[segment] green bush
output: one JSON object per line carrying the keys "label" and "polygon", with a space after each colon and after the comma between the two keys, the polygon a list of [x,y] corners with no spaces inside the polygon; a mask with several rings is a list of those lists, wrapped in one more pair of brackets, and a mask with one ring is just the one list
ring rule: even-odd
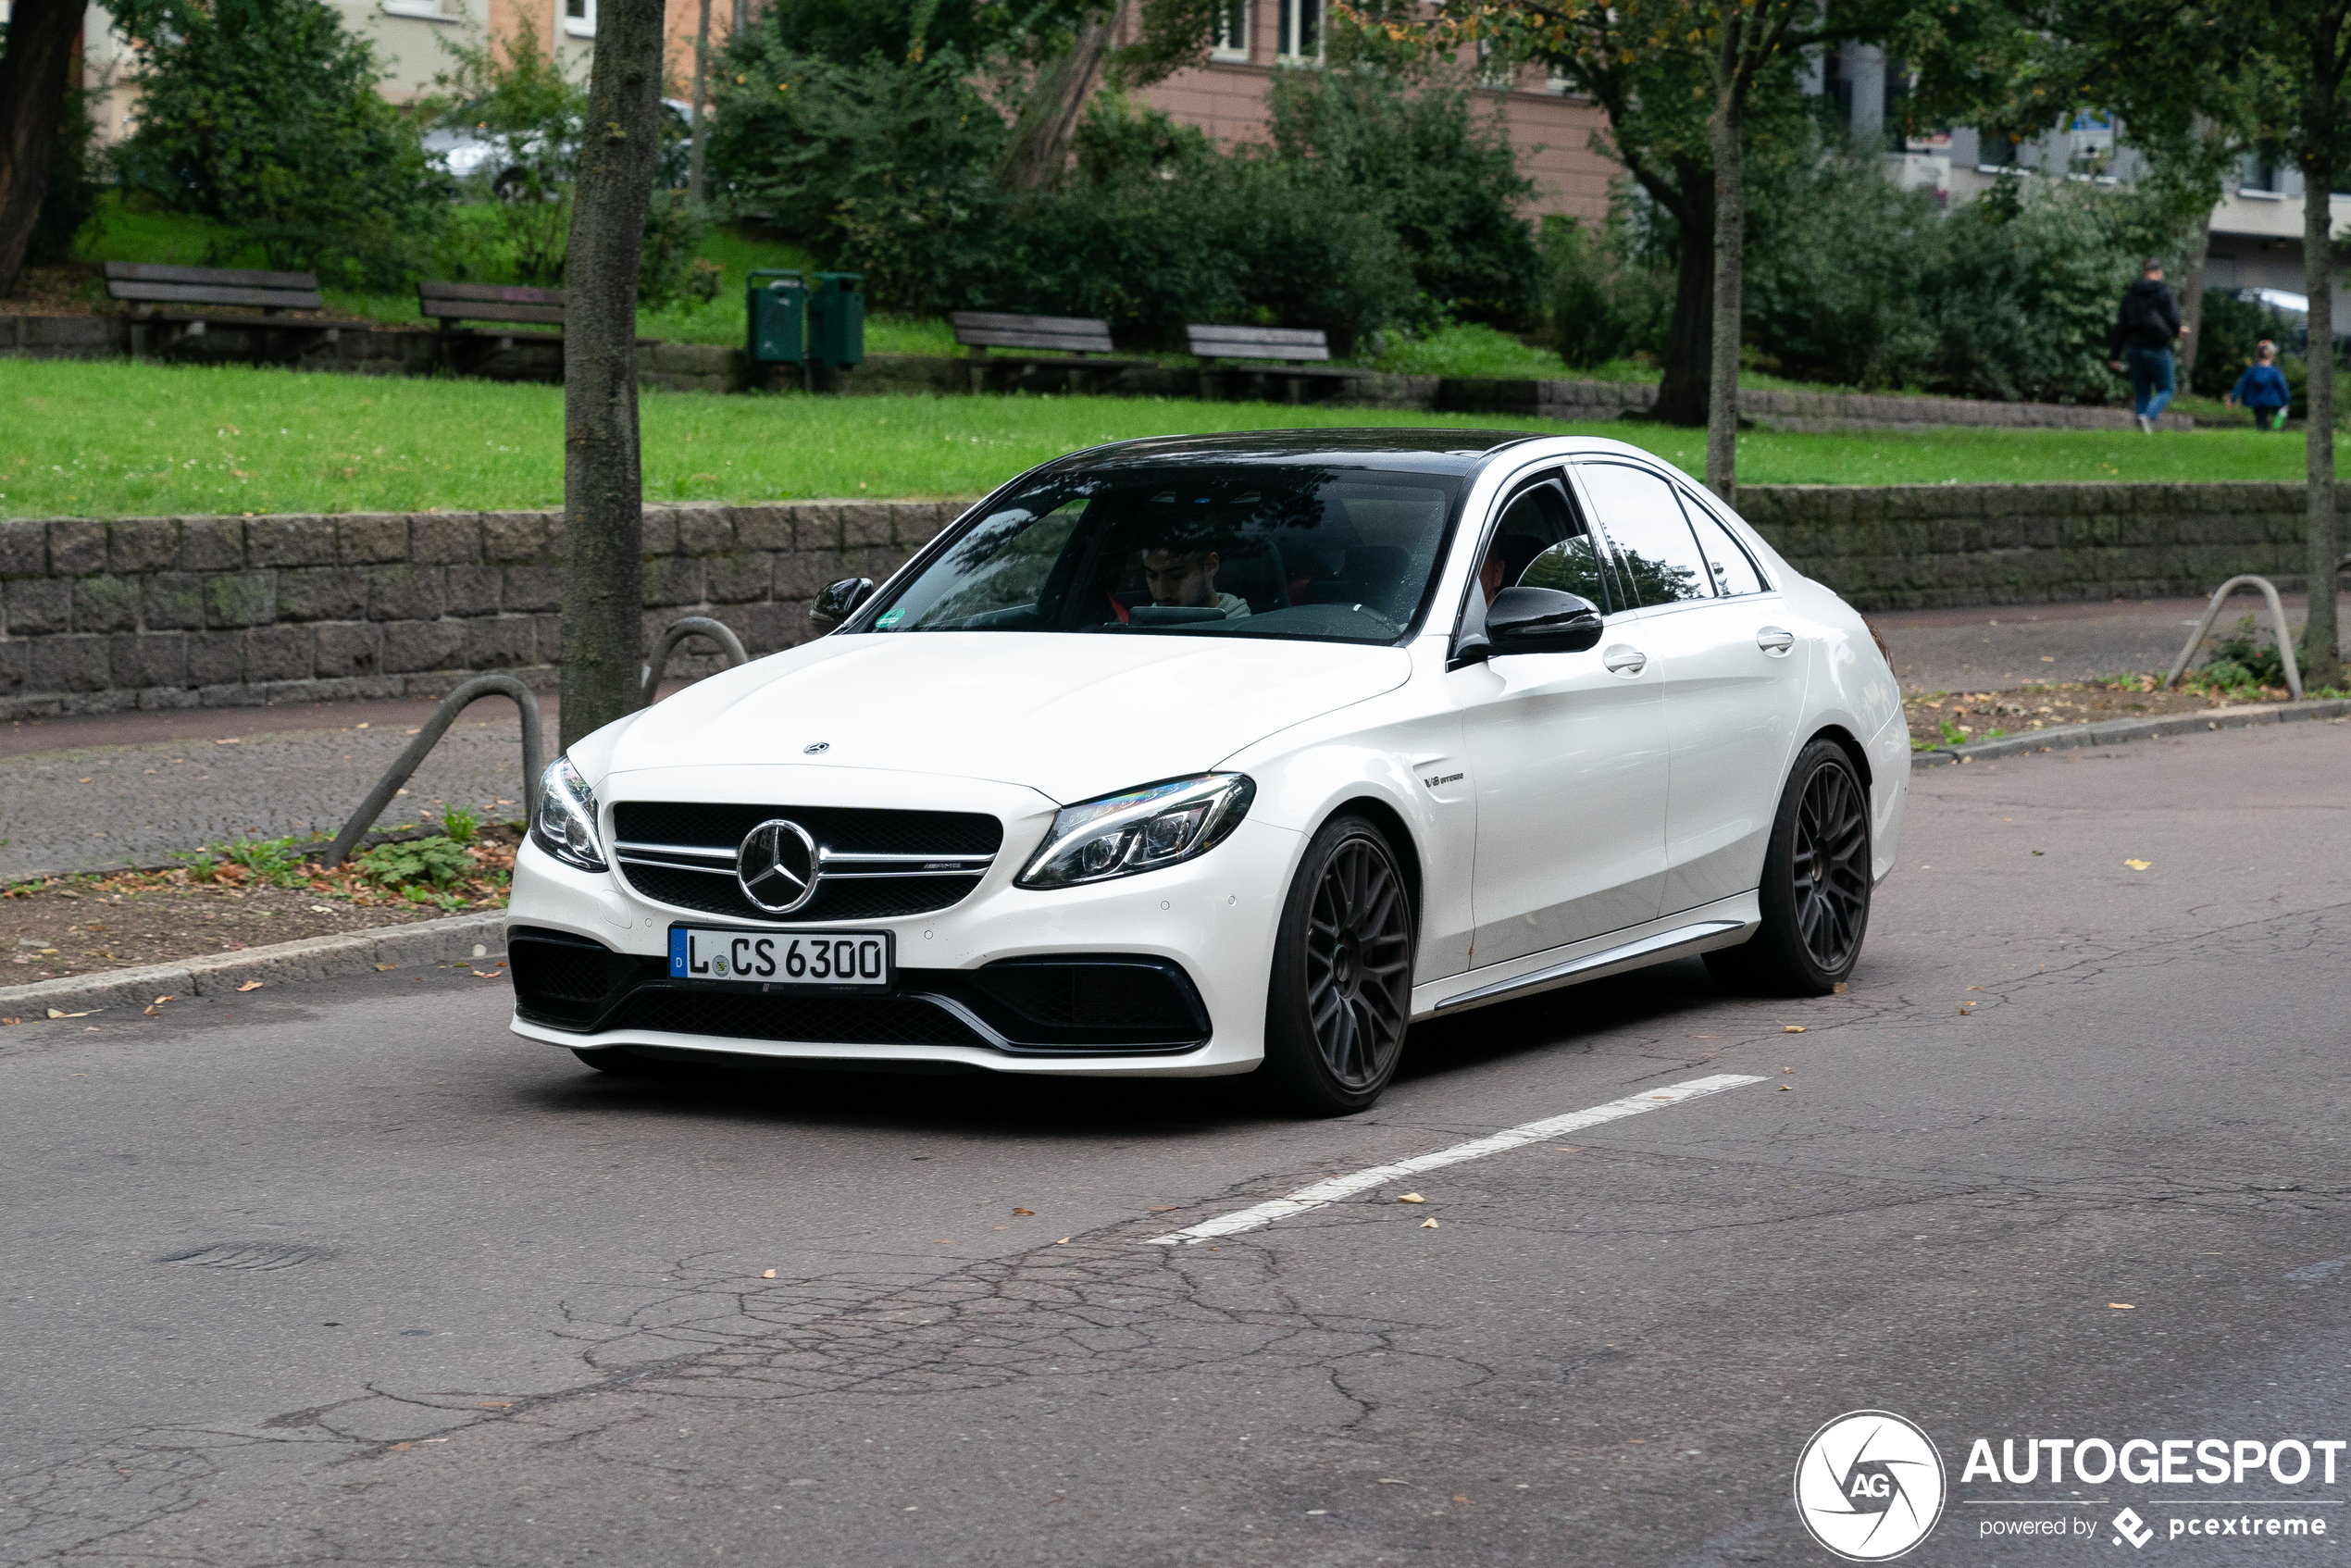
{"label": "green bush", "polygon": [[1671,275],[1628,257],[1621,219],[1596,226],[1561,215],[1544,219],[1538,241],[1545,274],[1542,336],[1569,366],[1583,368],[1660,350],[1670,319],[1674,284]]}
{"label": "green bush", "polygon": [[447,836],[434,836],[417,840],[379,845],[356,857],[355,864],[364,877],[390,889],[404,889],[417,884],[444,889],[473,874],[477,866],[466,848]]}
{"label": "green bush", "polygon": [[137,129],[114,155],[123,183],[170,210],[211,218],[246,231],[277,268],[314,270],[331,287],[392,286],[410,275],[442,225],[446,205],[421,146],[419,128],[380,96],[381,69],[369,44],[345,30],[334,7],[311,0],[119,0],[115,15],[139,57],[142,94]]}
{"label": "green bush", "polygon": [[587,107],[586,90],[542,44],[535,25],[524,15],[504,41],[480,44],[442,40],[453,68],[436,78],[437,93],[425,107],[437,126],[488,142],[494,153],[458,187],[466,204],[458,208],[436,262],[443,277],[553,285],[562,282],[570,226],[578,143]]}

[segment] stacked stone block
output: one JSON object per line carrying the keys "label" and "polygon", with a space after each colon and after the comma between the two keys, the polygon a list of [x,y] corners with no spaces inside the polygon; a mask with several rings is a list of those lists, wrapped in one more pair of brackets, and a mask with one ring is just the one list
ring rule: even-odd
{"label": "stacked stone block", "polygon": [[[0,718],[103,711],[440,694],[469,674],[497,669],[552,685],[560,645],[561,512],[516,512],[34,520],[0,523]],[[647,508],[644,544],[646,643],[679,615],[708,615],[731,626],[754,655],[787,648],[807,637],[807,604],[823,584],[845,576],[886,577],[958,511],[952,503],[860,503]],[[717,667],[715,654],[681,652],[670,672],[683,677]]]}

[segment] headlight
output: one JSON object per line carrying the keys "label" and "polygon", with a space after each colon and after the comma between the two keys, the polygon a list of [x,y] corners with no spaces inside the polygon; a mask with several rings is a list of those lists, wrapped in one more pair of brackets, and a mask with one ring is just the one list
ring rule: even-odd
{"label": "headlight", "polygon": [[1056,888],[1093,882],[1164,867],[1199,855],[1223,840],[1242,819],[1254,795],[1254,782],[1244,775],[1209,775],[1164,783],[1066,808],[1059,813],[1044,845],[1015,881],[1025,888]]}
{"label": "headlight", "polygon": [[585,870],[604,871],[607,867],[596,824],[598,807],[593,792],[566,755],[559,758],[545,770],[541,784],[541,793],[531,818],[531,837],[541,848],[565,864]]}

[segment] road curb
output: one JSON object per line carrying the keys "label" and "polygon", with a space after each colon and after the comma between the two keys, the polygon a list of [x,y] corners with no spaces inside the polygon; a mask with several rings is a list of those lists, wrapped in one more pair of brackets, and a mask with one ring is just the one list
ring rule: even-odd
{"label": "road curb", "polygon": [[185,998],[230,992],[253,981],[280,984],[376,972],[382,969],[503,957],[506,915],[501,910],[250,948],[207,957],[0,989],[0,1015],[39,1021],[52,1009],[68,1013],[148,1007],[159,995]]}
{"label": "road curb", "polygon": [[2232,708],[2127,720],[2113,720],[2021,734],[1955,748],[1937,748],[1911,755],[1912,772],[1981,760],[1995,760],[2048,751],[2100,747],[2196,733],[2252,728],[2264,725],[2331,719],[2351,716],[2351,699],[2329,699]]}

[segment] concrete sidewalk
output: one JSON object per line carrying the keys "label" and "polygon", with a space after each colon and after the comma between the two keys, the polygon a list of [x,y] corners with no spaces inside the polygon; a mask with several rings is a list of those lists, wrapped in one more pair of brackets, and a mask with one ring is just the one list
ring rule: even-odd
{"label": "concrete sidewalk", "polygon": [[[435,707],[423,700],[71,716],[0,725],[0,882],[45,872],[147,865],[210,842],[250,835],[332,834]],[[1870,617],[1887,642],[1906,691],[1979,691],[2167,668],[2203,607],[2201,599],[1877,613]],[[472,707],[429,758],[388,822],[430,818],[451,804],[488,818],[513,819],[523,813],[518,726],[511,703],[492,698]],[[2221,630],[2261,605],[2258,597],[2240,597],[2223,613]],[[541,698],[552,753],[556,714],[552,692]],[[2288,599],[2289,617],[2299,626],[2301,601]]]}

